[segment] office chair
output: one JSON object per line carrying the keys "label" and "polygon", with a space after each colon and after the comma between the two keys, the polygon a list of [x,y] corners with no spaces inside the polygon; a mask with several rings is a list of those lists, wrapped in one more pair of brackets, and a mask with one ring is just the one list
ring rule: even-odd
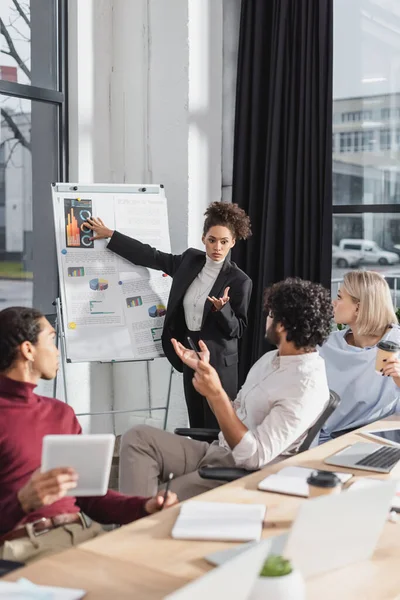
{"label": "office chair", "polygon": [[360,428],[361,427],[365,426],[369,423],[364,423],[363,425],[359,425],[348,429],[340,430],[331,433],[332,440],[333,439],[352,432]]}
{"label": "office chair", "polygon": [[[340,396],[335,392],[330,389],[330,396],[326,407],[312,427],[308,431],[307,435],[298,449],[298,453],[304,452],[310,448],[312,443],[318,435],[324,424],[340,403]],[[248,470],[237,467],[203,467],[199,469],[199,473],[202,478],[230,482],[255,472],[254,470]],[[175,433],[179,435],[189,436],[193,439],[210,442],[215,441],[218,437],[219,430],[206,429],[176,428]]]}
{"label": "office chair", "polygon": [[174,431],[175,434],[193,439],[199,441],[205,441],[211,443],[217,440],[220,430],[216,429],[206,428],[176,428]]}

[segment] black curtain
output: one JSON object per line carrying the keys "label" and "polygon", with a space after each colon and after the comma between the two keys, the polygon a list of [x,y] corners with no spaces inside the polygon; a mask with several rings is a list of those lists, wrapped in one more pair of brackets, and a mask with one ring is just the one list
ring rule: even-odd
{"label": "black curtain", "polygon": [[265,340],[265,316],[263,312],[263,290],[272,283],[290,276],[297,276],[330,286],[332,231],[332,73],[333,51],[333,0],[242,0],[237,81],[233,180],[233,200],[246,210],[252,221],[253,235],[248,242],[239,242],[233,250],[233,259],[253,279],[253,292],[249,315],[249,325],[241,346],[240,379],[242,383],[251,365],[268,349]]}

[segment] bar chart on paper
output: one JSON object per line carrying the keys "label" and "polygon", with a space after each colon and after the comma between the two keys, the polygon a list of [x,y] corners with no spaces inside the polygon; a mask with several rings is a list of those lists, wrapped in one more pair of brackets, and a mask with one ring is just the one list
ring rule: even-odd
{"label": "bar chart on paper", "polygon": [[76,219],[73,208],[71,208],[69,213],[67,216],[66,234],[67,238],[67,247],[80,247],[80,233],[77,219]]}
{"label": "bar chart on paper", "polygon": [[84,267],[68,267],[67,271],[68,273],[68,277],[83,277],[85,274]]}

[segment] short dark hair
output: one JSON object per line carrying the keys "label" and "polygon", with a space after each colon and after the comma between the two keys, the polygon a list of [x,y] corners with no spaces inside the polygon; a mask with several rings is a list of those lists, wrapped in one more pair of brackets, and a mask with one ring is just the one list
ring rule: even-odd
{"label": "short dark hair", "polygon": [[244,210],[235,203],[230,203],[218,201],[209,205],[205,213],[206,218],[204,223],[203,232],[204,237],[212,226],[226,226],[230,231],[235,239],[246,239],[251,236],[252,232],[251,231],[250,219]]}
{"label": "short dark hair", "polygon": [[266,312],[271,314],[274,324],[281,323],[286,331],[287,341],[292,342],[297,349],[311,349],[325,341],[330,333],[333,314],[330,293],[322,285],[303,280],[299,278],[288,278],[283,281],[276,283],[265,291],[264,306]]}
{"label": "short dark hair", "polygon": [[39,311],[32,308],[18,307],[12,307],[0,311],[0,373],[11,367],[18,355],[18,349],[21,344],[26,341],[36,344],[41,330],[40,319],[44,316]]}

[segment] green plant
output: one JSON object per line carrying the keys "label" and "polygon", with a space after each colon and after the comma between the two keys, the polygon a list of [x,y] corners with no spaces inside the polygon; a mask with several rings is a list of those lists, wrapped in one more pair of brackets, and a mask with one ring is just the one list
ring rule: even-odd
{"label": "green plant", "polygon": [[287,575],[292,572],[292,567],[290,561],[278,555],[270,555],[265,562],[260,573],[260,577],[278,577]]}

